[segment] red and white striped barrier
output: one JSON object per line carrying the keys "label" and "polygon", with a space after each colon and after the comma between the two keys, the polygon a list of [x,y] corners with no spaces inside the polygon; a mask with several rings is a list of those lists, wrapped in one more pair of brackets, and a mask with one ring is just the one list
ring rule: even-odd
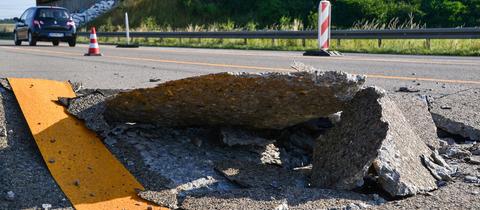
{"label": "red and white striped barrier", "polygon": [[102,53],[101,55],[100,51],[97,38],[96,31],[95,27],[92,27],[90,37],[90,42],[89,49],[88,53],[85,54],[85,56],[102,56]]}
{"label": "red and white striped barrier", "polygon": [[320,2],[319,9],[319,31],[318,36],[319,48],[322,50],[328,50],[330,47],[330,37],[331,31],[330,33],[331,23],[331,3],[327,0],[323,0]]}

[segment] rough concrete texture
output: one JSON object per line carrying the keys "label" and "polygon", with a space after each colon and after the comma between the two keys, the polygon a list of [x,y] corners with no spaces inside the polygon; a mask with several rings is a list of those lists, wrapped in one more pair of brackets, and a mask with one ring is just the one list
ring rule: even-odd
{"label": "rough concrete texture", "polygon": [[240,189],[229,192],[230,193],[217,192],[201,194],[194,196],[187,196],[180,207],[186,210],[229,209],[252,209],[267,210],[280,209],[279,206],[287,207],[286,209],[296,209],[300,210],[311,209],[348,209],[348,205],[355,204],[358,206],[372,206],[378,204],[373,197],[351,192],[322,189],[288,188],[281,190],[257,188],[251,189]]}
{"label": "rough concrete texture", "polygon": [[159,191],[143,191],[138,193],[138,196],[143,199],[154,203],[163,207],[166,207],[172,209],[178,209],[178,203],[177,196],[178,192],[175,190],[163,190]]}
{"label": "rough concrete texture", "polygon": [[288,187],[296,187],[303,188],[307,186],[306,179],[301,173],[293,171],[286,170],[280,167],[271,165],[257,164],[253,162],[233,160],[229,160],[225,161],[222,161],[215,164],[215,169],[231,181],[245,188],[253,188],[261,186],[264,187],[271,187],[280,189]]}
{"label": "rough concrete texture", "polygon": [[456,134],[475,141],[480,140],[480,108],[479,104],[480,98],[480,89],[469,89],[441,97],[431,103],[431,109],[432,116],[436,124],[439,128],[452,134]]}
{"label": "rough concrete texture", "polygon": [[397,107],[401,109],[403,114],[413,129],[417,134],[430,148],[435,149],[440,149],[439,140],[437,134],[437,128],[435,124],[429,111],[429,108],[426,100],[420,96],[416,95],[396,93],[388,96],[398,105]]}
{"label": "rough concrete texture", "polygon": [[122,93],[108,101],[105,116],[109,122],[126,122],[151,123],[163,126],[237,126],[260,129],[281,129],[301,123],[315,118],[324,117],[342,110],[346,102],[350,100],[364,83],[365,77],[339,72],[307,71],[299,71],[291,73],[219,73],[183,79],[164,83],[154,88],[134,90],[126,93]]}
{"label": "rough concrete texture", "polygon": [[430,155],[431,151],[416,134],[402,114],[402,112],[390,98],[386,96],[384,91],[377,88],[370,87],[359,92],[342,114],[342,119],[339,124],[318,140],[314,153],[312,181],[315,186],[343,189],[353,189],[363,185],[363,179],[372,163],[379,177],[379,181],[383,189],[394,197],[411,195],[436,189],[435,179],[423,165],[420,158],[422,154]]}

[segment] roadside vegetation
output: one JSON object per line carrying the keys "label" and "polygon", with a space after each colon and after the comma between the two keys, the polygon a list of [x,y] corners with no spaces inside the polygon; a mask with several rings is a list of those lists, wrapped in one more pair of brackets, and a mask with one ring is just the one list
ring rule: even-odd
{"label": "roadside vegetation", "polygon": [[[399,40],[383,40],[380,46],[377,40],[343,40],[332,40],[331,44],[333,50],[344,52],[379,53],[406,54],[433,55],[450,55],[473,56],[480,56],[480,40]],[[132,42],[145,46],[182,47],[214,48],[235,49],[278,50],[304,51],[306,50],[317,49],[317,41],[315,40],[253,39],[190,39],[166,38],[162,39],[158,38],[134,38]],[[185,28],[174,28],[170,26],[160,26],[151,18],[147,19],[138,27],[132,30],[141,32],[150,31],[163,31],[167,32],[178,31],[198,32],[203,31],[245,31],[268,30],[288,30],[292,31],[307,30],[311,30],[311,28],[306,28],[301,20],[282,17],[278,24],[261,28],[258,23],[250,22],[245,25],[240,26],[232,21],[228,21],[224,23],[216,23],[209,25],[190,25]],[[413,29],[424,28],[425,24],[417,23],[411,15],[407,21],[401,22],[397,17],[386,23],[379,20],[357,22],[351,27],[354,29],[404,29],[408,28]],[[100,43],[119,44],[126,43],[126,38],[105,38],[99,37]],[[97,31],[122,31],[121,27],[108,24],[100,26]],[[80,38],[80,42],[87,43],[89,40],[85,38]]]}

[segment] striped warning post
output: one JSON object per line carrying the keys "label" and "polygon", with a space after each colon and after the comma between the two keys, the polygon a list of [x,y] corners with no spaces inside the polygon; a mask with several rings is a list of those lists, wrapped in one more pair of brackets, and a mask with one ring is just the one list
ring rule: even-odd
{"label": "striped warning post", "polygon": [[322,50],[328,50],[330,46],[330,35],[331,15],[331,4],[330,2],[326,0],[322,0],[320,3],[319,8],[319,33],[318,37],[319,43],[319,48]]}
{"label": "striped warning post", "polygon": [[110,152],[96,135],[85,127],[81,121],[66,113],[65,108],[55,102],[60,97],[76,97],[68,82],[63,82],[34,79],[7,78],[41,154],[52,176],[70,201],[76,210],[119,210],[123,209],[134,210],[161,209],[137,197],[136,191],[145,189],[136,179]]}

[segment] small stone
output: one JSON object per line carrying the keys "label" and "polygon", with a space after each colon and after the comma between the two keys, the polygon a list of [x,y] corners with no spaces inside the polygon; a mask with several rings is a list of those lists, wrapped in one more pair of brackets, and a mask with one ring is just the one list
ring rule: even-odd
{"label": "small stone", "polygon": [[441,106],[440,108],[446,110],[451,110],[452,108],[452,107],[444,105],[445,106]]}
{"label": "small stone", "polygon": [[8,191],[5,196],[5,200],[10,201],[16,200],[15,199],[15,193],[12,191]]}
{"label": "small stone", "polygon": [[478,177],[474,176],[467,175],[469,176],[465,176],[464,181],[467,183],[479,183],[479,181]]}
{"label": "small stone", "polygon": [[154,82],[159,82],[162,80],[160,79],[155,78],[153,79],[148,80],[153,83]]}
{"label": "small stone", "polygon": [[8,130],[8,134],[11,135],[15,132],[12,130]]}
{"label": "small stone", "polygon": [[45,210],[48,210],[53,207],[52,206],[51,204],[42,204],[42,208]]}
{"label": "small stone", "polygon": [[472,191],[471,194],[474,195],[479,195],[480,193],[479,191]]}
{"label": "small stone", "polygon": [[412,75],[416,75],[416,73],[412,73]]}
{"label": "small stone", "polygon": [[50,141],[51,143],[55,143],[56,141],[55,137],[54,139],[53,137]]}
{"label": "small stone", "polygon": [[275,208],[275,210],[289,210],[289,207],[287,203],[285,202]]}
{"label": "small stone", "polygon": [[55,159],[54,160],[53,158],[48,161],[48,162],[53,164],[54,163],[56,162]]}
{"label": "small stone", "polygon": [[127,165],[130,166],[131,166],[135,165],[133,161],[127,161]]}
{"label": "small stone", "polygon": [[79,187],[80,185],[80,181],[79,180],[75,180],[74,183],[75,186]]}

